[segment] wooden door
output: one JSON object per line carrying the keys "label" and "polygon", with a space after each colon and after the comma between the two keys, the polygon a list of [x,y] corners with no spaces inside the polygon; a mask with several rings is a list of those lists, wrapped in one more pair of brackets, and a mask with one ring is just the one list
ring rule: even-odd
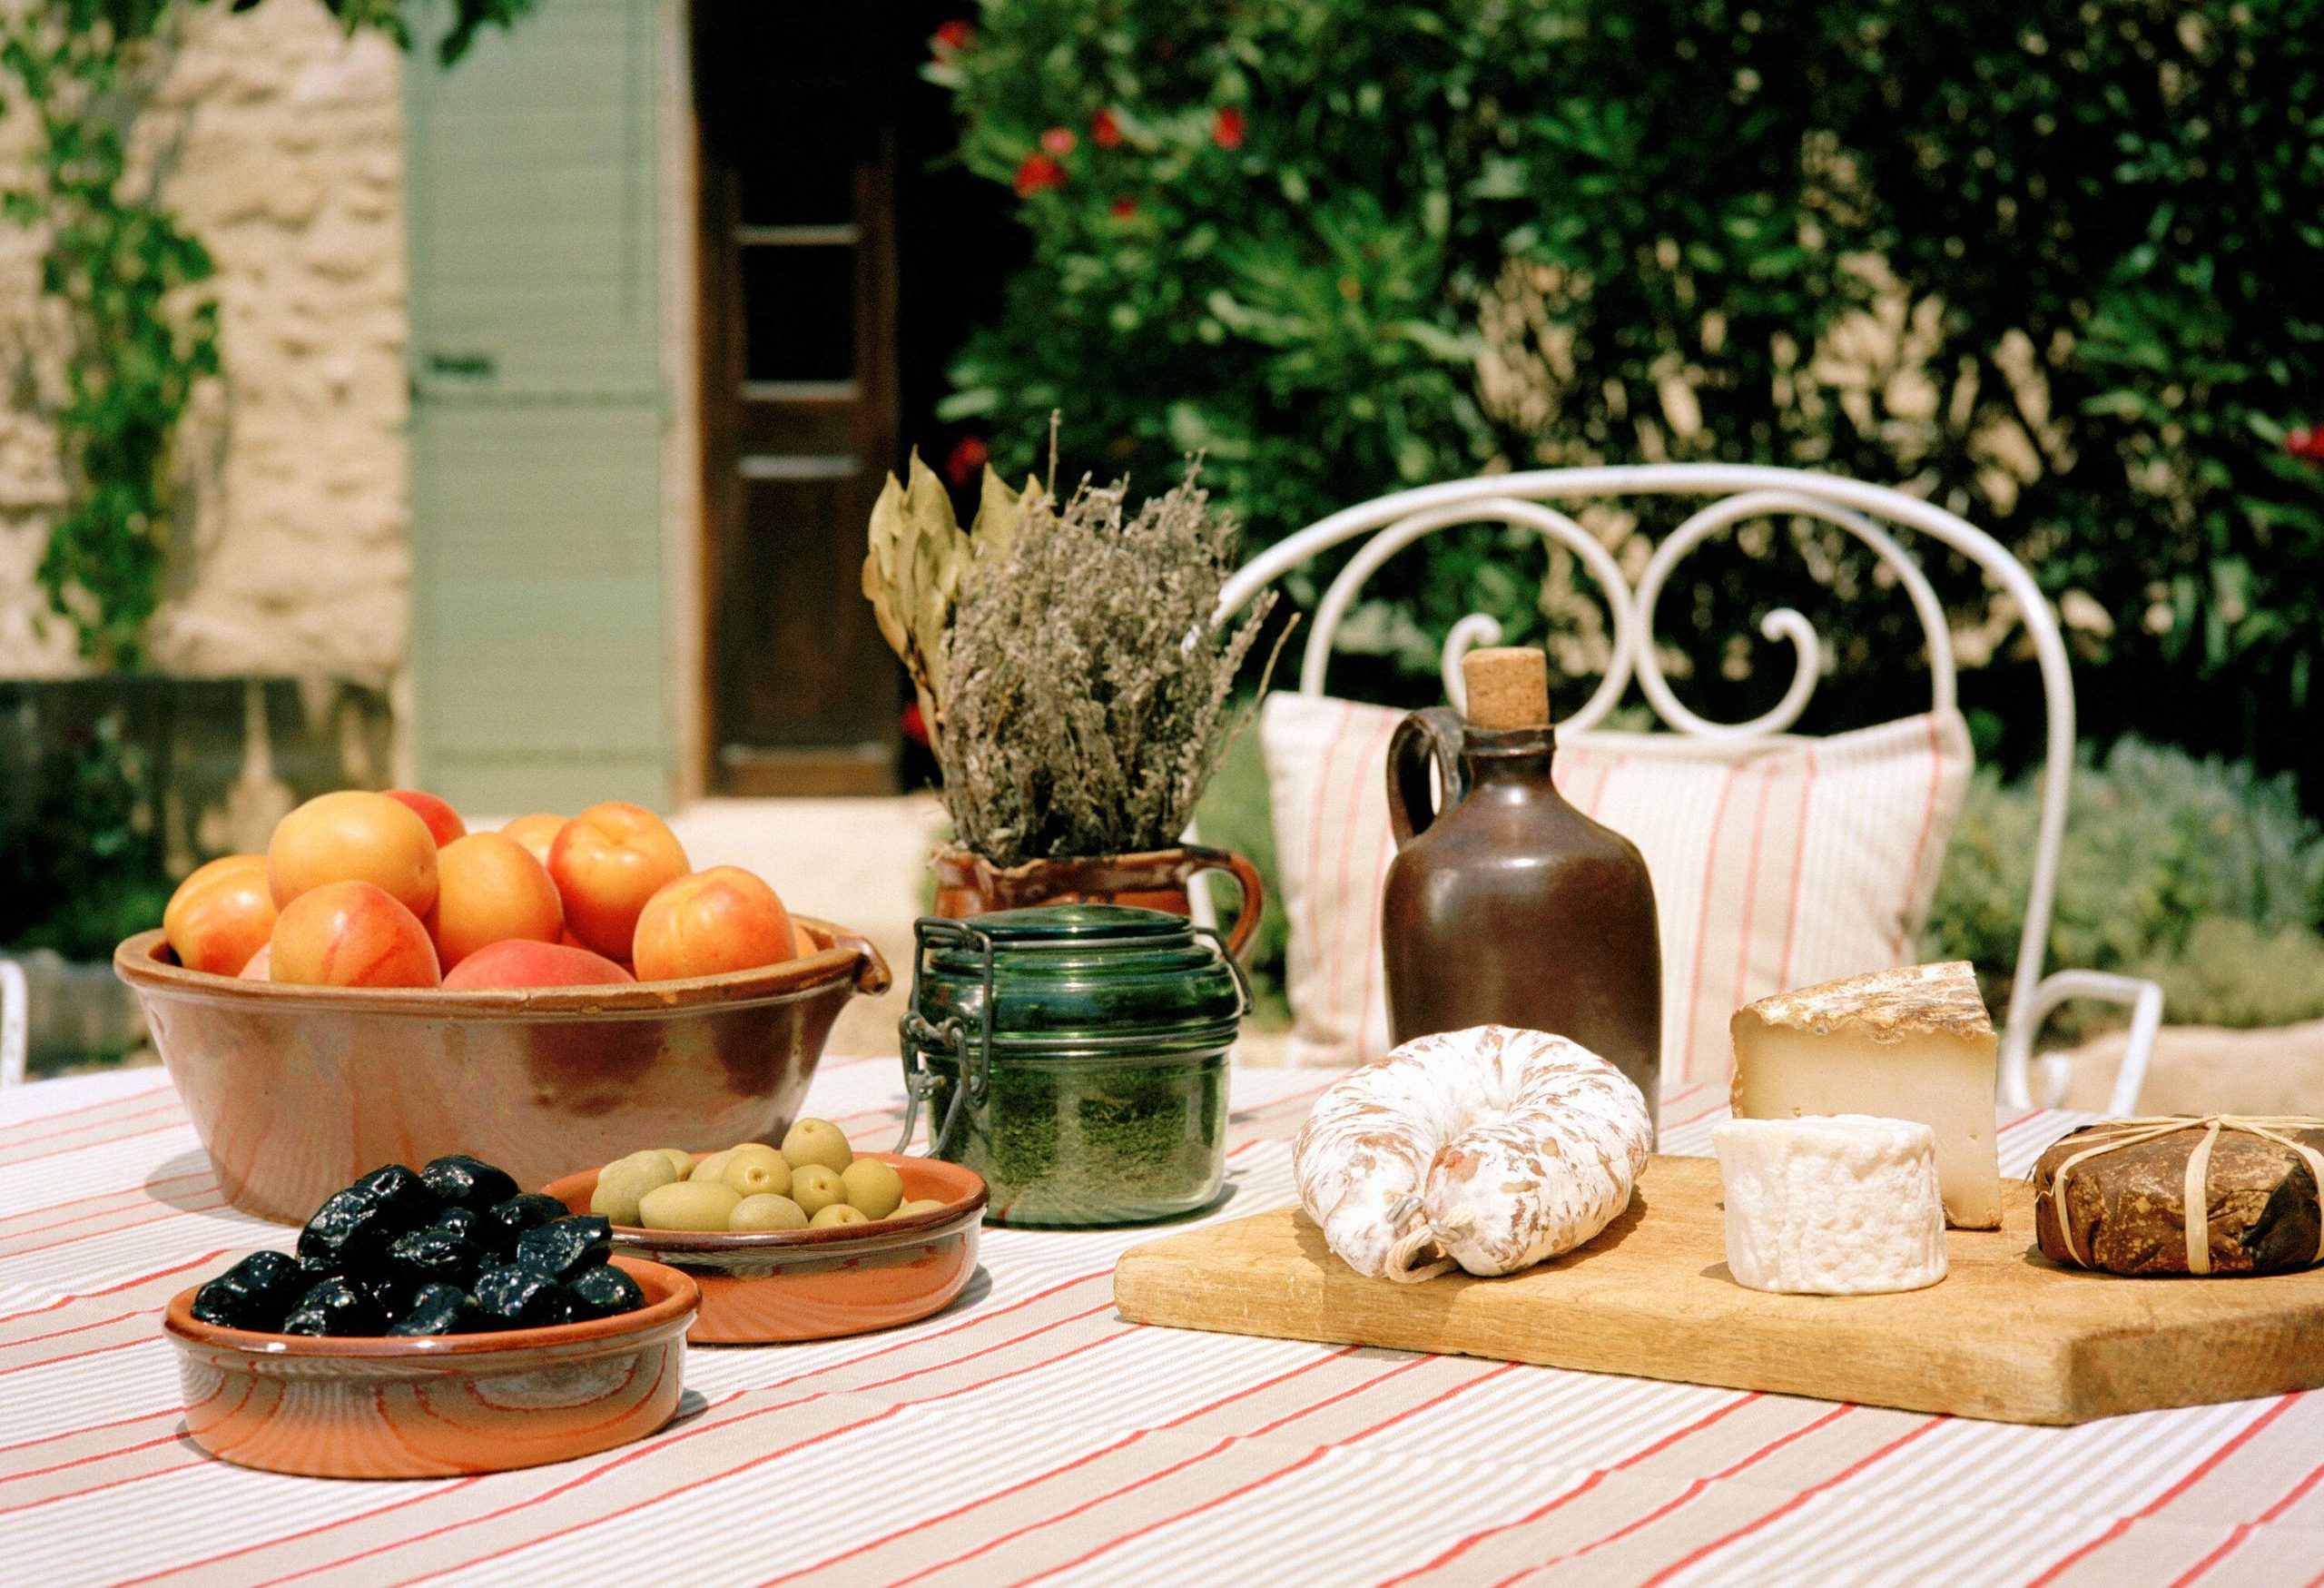
{"label": "wooden door", "polygon": [[895,784],[899,673],[859,592],[868,514],[897,451],[893,104],[898,87],[885,4],[778,5],[702,0],[694,7],[694,64],[700,173],[707,694],[714,788],[734,794],[829,794],[885,792]]}

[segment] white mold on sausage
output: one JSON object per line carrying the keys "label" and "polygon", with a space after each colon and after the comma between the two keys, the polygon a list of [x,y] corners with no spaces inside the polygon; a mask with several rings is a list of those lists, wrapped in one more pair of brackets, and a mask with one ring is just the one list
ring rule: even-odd
{"label": "white mold on sausage", "polygon": [[1510,1273],[1571,1249],[1594,1237],[1624,1208],[1652,1147],[1652,1126],[1640,1090],[1610,1064],[1570,1040],[1536,1031],[1485,1026],[1416,1039],[1335,1083],[1316,1101],[1293,1151],[1298,1195],[1333,1251],[1364,1275],[1415,1283],[1457,1266],[1480,1277]]}

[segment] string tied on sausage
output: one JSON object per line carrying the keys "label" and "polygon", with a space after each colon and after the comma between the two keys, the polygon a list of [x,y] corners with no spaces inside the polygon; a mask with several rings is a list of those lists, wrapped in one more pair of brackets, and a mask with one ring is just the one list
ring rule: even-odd
{"label": "string tied on sausage", "polygon": [[[2070,1172],[2088,1159],[2185,1130],[2201,1129],[2203,1137],[2189,1153],[2182,1191],[2188,1273],[2198,1277],[2211,1273],[2208,1177],[2212,1148],[2223,1130],[2237,1130],[2259,1137],[2292,1150],[2307,1164],[2324,1198],[2324,1153],[2281,1132],[2318,1125],[2309,1118],[2214,1114],[2206,1116],[2135,1117],[2108,1121],[2089,1129],[2104,1138],[2063,1159],[2053,1172],[2048,1192],[2068,1254],[2077,1265],[2091,1266],[2088,1258],[2077,1249],[2072,1223],[2067,1215],[2066,1187]],[[2311,1261],[2324,1263],[2324,1208],[2320,1208],[2318,1250]]]}

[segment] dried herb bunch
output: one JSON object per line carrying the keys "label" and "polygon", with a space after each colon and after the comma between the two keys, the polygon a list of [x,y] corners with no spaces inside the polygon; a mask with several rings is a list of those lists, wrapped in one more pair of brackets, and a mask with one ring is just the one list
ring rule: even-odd
{"label": "dried herb bunch", "polygon": [[1127,480],[1101,488],[1085,482],[1061,505],[1049,491],[1028,489],[1005,556],[979,560],[963,573],[942,650],[943,725],[935,743],[958,842],[998,863],[1151,850],[1175,845],[1239,723],[1232,705],[1234,682],[1273,601],[1265,596],[1233,626],[1213,625],[1218,592],[1236,568],[1238,538],[1231,520],[1213,510],[1191,465],[1182,483],[1127,514]]}

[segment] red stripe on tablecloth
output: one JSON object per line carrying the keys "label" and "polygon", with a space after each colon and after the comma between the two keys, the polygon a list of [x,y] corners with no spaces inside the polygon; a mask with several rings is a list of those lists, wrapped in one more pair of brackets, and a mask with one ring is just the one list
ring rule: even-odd
{"label": "red stripe on tablecloth", "polygon": [[1158,1470],[1091,1497],[1063,1511],[1019,1526],[987,1540],[967,1552],[928,1566],[888,1584],[886,1588],[900,1588],[989,1553],[1033,1532],[1067,1521],[1143,1487],[1163,1480],[1248,1440],[1257,1438],[1296,1419],[1370,1389],[1414,1368],[1431,1357],[1417,1355],[1356,1385],[1279,1418],[1249,1435],[1227,1435],[1216,1444]]}
{"label": "red stripe on tablecloth", "polygon": [[123,1426],[160,1417],[172,1417],[178,1415],[182,1408],[173,1402],[169,1407],[138,1413],[105,1422],[70,1428],[0,1446],[0,1455],[90,1433]]}
{"label": "red stripe on tablecloth", "polygon": [[423,1501],[473,1486],[490,1475],[480,1474],[463,1477],[354,1517],[343,1517],[310,1525],[294,1533],[250,1544],[188,1565],[168,1567],[139,1577],[118,1580],[113,1588],[128,1588],[263,1550],[297,1542],[337,1527],[372,1520]]}
{"label": "red stripe on tablecloth", "polygon": [[2170,1588],[2183,1588],[2198,1580],[2239,1547],[2252,1532],[2273,1522],[2300,1501],[2324,1479],[2324,1465],[2319,1465],[2279,1501],[2257,1517],[2238,1524],[2222,1543],[2173,1582]]}
{"label": "red stripe on tablecloth", "polygon": [[1804,863],[1812,809],[1813,787],[1817,774],[1817,748],[1811,741],[1806,755],[1806,775],[1801,787],[1798,824],[1788,894],[1785,936],[1778,971],[1784,986],[1787,987],[1797,984],[1793,958],[1798,920],[1804,897]]}
{"label": "red stripe on tablecloth", "polygon": [[44,1358],[32,1362],[15,1364],[0,1369],[0,1379],[25,1371],[28,1371],[152,1343],[151,1336],[141,1336],[133,1339]]}
{"label": "red stripe on tablecloth", "polygon": [[[206,1169],[151,1180],[137,1186],[80,1199],[25,1208],[0,1218],[0,1239],[12,1239],[134,1208],[161,1187],[215,1185],[214,1174]],[[21,1228],[8,1228],[15,1220],[78,1208],[81,1211],[50,1223]]]}
{"label": "red stripe on tablecloth", "polygon": [[1678,1495],[1645,1514],[1577,1548],[1541,1563],[1530,1564],[1495,1584],[1493,1588],[1506,1588],[1531,1574],[1590,1553],[1636,1533],[1683,1507],[1715,1484],[1743,1471],[1790,1444],[1827,1425],[1857,1408],[1845,1405],[1837,1406],[1810,1422],[1767,1442],[1739,1460],[1715,1474],[1692,1480]]}
{"label": "red stripe on tablecloth", "polygon": [[[126,1218],[120,1223],[0,1253],[0,1263],[89,1241],[116,1233],[143,1228],[178,1218],[227,1209],[228,1204],[222,1193],[217,1201],[192,1206],[156,1203],[154,1208],[139,1217]],[[127,1213],[132,1209],[123,1208],[114,1211]],[[10,1238],[0,1235],[0,1240]]]}
{"label": "red stripe on tablecloth", "polygon": [[[1268,1102],[1252,1105],[1247,1109],[1229,1111],[1229,1123],[1248,1123],[1270,1113],[1315,1096],[1336,1082],[1342,1076],[1335,1072],[1321,1082],[1282,1096]],[[1236,1150],[1254,1143],[1247,1141],[1239,1145]]]}
{"label": "red stripe on tablecloth", "polygon": [[[1082,1565],[1099,1555],[1166,1527],[1231,1502],[1312,1465],[1334,1450],[1346,1448],[1386,1428],[1432,1408],[1476,1386],[1491,1381],[1521,1365],[1509,1362],[1446,1390],[1339,1441],[1316,1446],[1297,1461],[1167,1517],[1157,1518],[1097,1545],[1072,1559],[1018,1581],[1011,1588],[1028,1588],[1029,1584]],[[1374,1384],[1384,1381],[1384,1375]]]}
{"label": "red stripe on tablecloth", "polygon": [[138,1309],[71,1327],[23,1337],[0,1343],[0,1350],[8,1350],[18,1346],[115,1325],[148,1315],[152,1309]]}
{"label": "red stripe on tablecloth", "polygon": [[1575,1498],[1593,1489],[1608,1476],[1638,1465],[1763,1396],[1760,1392],[1748,1392],[1611,1465],[1592,1471],[1584,1481],[1514,1520],[1472,1532],[1420,1566],[1382,1582],[1374,1588],[1391,1588],[1443,1566],[1488,1538],[1530,1525]]}
{"label": "red stripe on tablecloth", "polygon": [[111,1460],[143,1450],[176,1442],[179,1436],[173,1430],[155,1438],[74,1458],[44,1466],[0,1475],[0,1484],[26,1479],[98,1462]]}
{"label": "red stripe on tablecloth", "polygon": [[1895,1451],[1920,1438],[1950,1418],[1933,1417],[1827,1478],[1807,1488],[1781,1504],[1718,1539],[1699,1546],[1640,1583],[1640,1588],[1654,1588],[1686,1567],[1710,1555],[1801,1507],[1811,1498],[1836,1486],[1864,1471]]}
{"label": "red stripe on tablecloth", "polygon": [[[1115,1442],[972,1499],[950,1510],[892,1530],[821,1560],[763,1582],[758,1588],[770,1588],[871,1552],[904,1536],[940,1524],[1082,1467],[1162,1431],[1166,1431],[1354,1353],[1361,1347],[1350,1345],[1216,1399],[1147,1429],[1136,1430]],[[891,1583],[888,1588],[895,1588],[955,1562],[947,1562]]]}
{"label": "red stripe on tablecloth", "polygon": [[1663,1121],[1661,1128],[1666,1129],[1698,1122],[1728,1107],[1731,1098],[1719,1098],[1699,1111],[1689,1116],[1686,1119]]}
{"label": "red stripe on tablecloth", "polygon": [[[225,1255],[227,1248],[218,1248],[182,1263],[146,1273],[115,1284],[87,1292],[70,1294],[22,1312],[0,1316],[0,1325],[61,1308],[74,1302],[118,1293],[190,1268],[200,1267]],[[0,1342],[0,1348],[5,1348],[6,1342]]]}
{"label": "red stripe on tablecloth", "polygon": [[0,1169],[13,1169],[58,1157],[86,1151],[143,1137],[190,1128],[190,1121],[181,1113],[178,1118],[164,1123],[33,1154],[0,1160]]}
{"label": "red stripe on tablecloth", "polygon": [[[879,1412],[763,1454],[709,1475],[700,1482],[705,1484],[722,1482],[788,1455],[811,1445],[894,1417],[909,1408],[927,1405],[1050,1366],[1072,1356],[1128,1336],[1137,1326],[1131,1326],[1038,1362],[991,1376],[921,1400],[900,1402]],[[463,1561],[458,1566],[437,1569],[404,1581],[414,1583],[452,1570],[469,1571],[487,1563],[649,1508],[674,1497],[668,1492],[641,1498],[623,1506],[549,1531],[529,1538],[514,1541],[495,1551]],[[615,1461],[531,1501],[521,1502],[492,1515],[448,1524],[389,1545],[380,1546],[380,1550],[396,1548],[407,1544],[415,1544],[532,1505],[586,1482],[620,1464]],[[820,1392],[777,1407],[758,1408],[716,1425],[724,1429],[764,1415],[822,1396]],[[665,1448],[676,1440],[673,1438],[650,1448]],[[277,1583],[292,1580],[288,1577],[273,1580]],[[708,1429],[687,1430],[688,1435]]]}
{"label": "red stripe on tablecloth", "polygon": [[1698,1003],[1709,919],[1715,893],[1714,882],[1721,840],[1720,829],[1736,771],[1731,765],[1724,769],[1709,824],[1691,967],[1686,1001],[1687,1024],[1679,1053],[1682,1076],[1692,1080],[1695,1029],[1699,1021]]}
{"label": "red stripe on tablecloth", "polygon": [[1907,871],[1907,894],[1900,903],[1893,942],[1895,953],[1901,959],[1905,951],[1905,929],[1912,913],[1912,905],[1916,895],[1919,866],[1934,826],[1934,814],[1943,771],[1943,763],[1935,714],[1925,717],[1930,765],[1929,777],[1923,814]]}
{"label": "red stripe on tablecloth", "polygon": [[79,1115],[110,1110],[122,1110],[123,1119],[142,1118],[166,1106],[176,1106],[175,1092],[165,1081],[162,1084],[0,1127],[0,1154],[11,1148],[84,1129],[95,1129],[121,1120],[87,1120],[54,1129],[57,1121],[68,1119]]}
{"label": "red stripe on tablecloth", "polygon": [[2152,1516],[2183,1494],[2301,1398],[2299,1391],[2280,1397],[2275,1404],[2210,1453],[2170,1487],[2137,1511],[2117,1520],[2103,1532],[2066,1554],[2026,1584],[2026,1588],[2038,1588],[2055,1580],[2074,1564],[2126,1534],[2137,1521]]}

